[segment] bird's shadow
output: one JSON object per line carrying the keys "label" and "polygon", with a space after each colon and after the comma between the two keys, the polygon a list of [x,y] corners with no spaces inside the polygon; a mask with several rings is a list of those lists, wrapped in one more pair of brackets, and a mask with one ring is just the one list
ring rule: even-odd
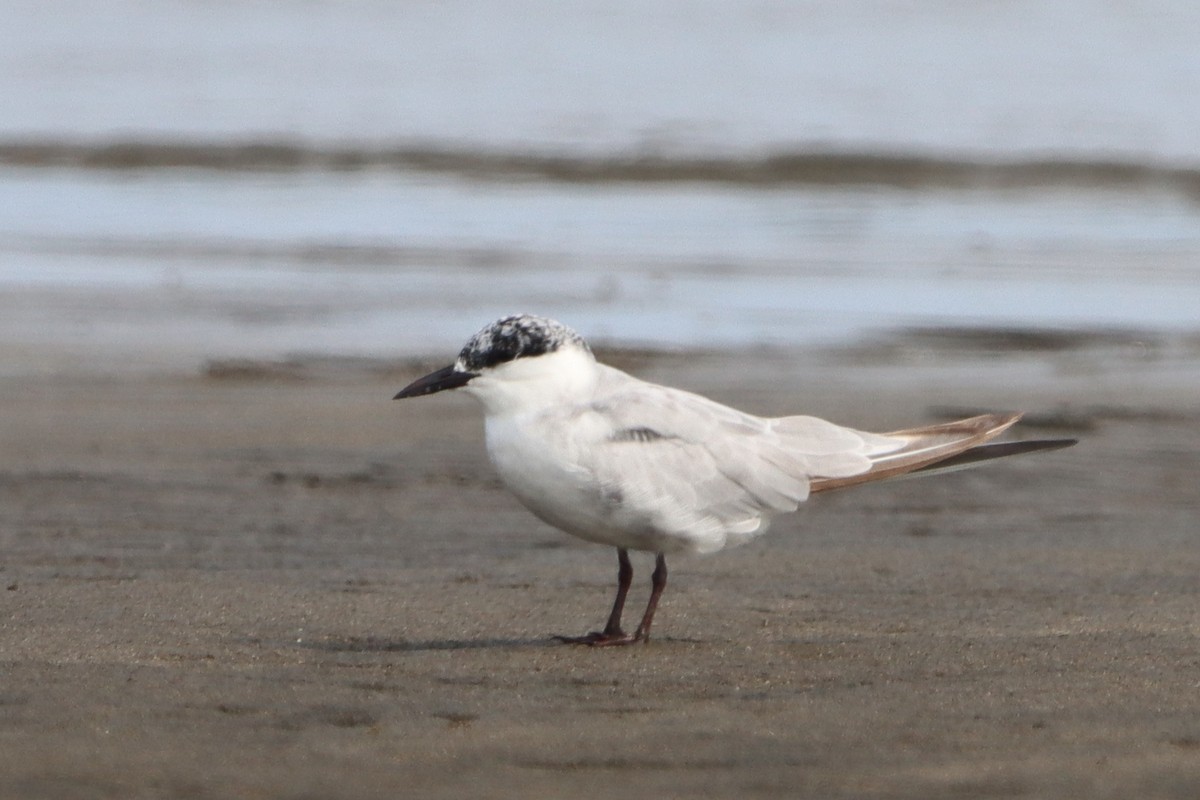
{"label": "bird's shadow", "polygon": [[516,649],[560,646],[559,642],[550,637],[534,639],[506,638],[450,639],[411,640],[400,638],[395,639],[371,637],[327,637],[322,639],[303,643],[302,647],[332,653],[391,653],[491,649]]}
{"label": "bird's shadow", "polygon": [[[576,648],[581,646],[567,642],[556,636],[537,638],[503,638],[493,637],[473,639],[437,639],[417,640],[346,636],[347,637],[332,636],[316,640],[302,642],[299,647],[330,653],[394,653],[494,649]],[[696,644],[701,640],[673,637],[663,637],[652,640],[659,643],[673,643]],[[584,650],[593,649],[583,646]]]}

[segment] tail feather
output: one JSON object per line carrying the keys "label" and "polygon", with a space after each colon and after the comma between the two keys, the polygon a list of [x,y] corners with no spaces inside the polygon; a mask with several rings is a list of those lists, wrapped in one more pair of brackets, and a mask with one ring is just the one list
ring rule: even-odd
{"label": "tail feather", "polygon": [[905,441],[901,447],[872,457],[872,467],[866,472],[853,476],[834,478],[813,478],[810,483],[810,491],[814,493],[897,477],[916,472],[924,474],[964,468],[980,462],[1008,455],[1060,448],[1074,444],[1075,440],[1050,440],[990,445],[986,444],[1018,422],[1021,413],[982,415],[958,421],[895,431],[884,435]]}

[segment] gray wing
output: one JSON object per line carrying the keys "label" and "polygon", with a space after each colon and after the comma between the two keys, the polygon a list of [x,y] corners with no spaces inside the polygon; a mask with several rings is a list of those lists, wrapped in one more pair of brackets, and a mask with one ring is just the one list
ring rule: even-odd
{"label": "gray wing", "polygon": [[873,457],[902,447],[905,442],[844,428],[813,417],[758,418],[690,393],[630,380],[623,387],[594,401],[585,412],[593,417],[591,428],[598,436],[579,458],[611,504],[611,513],[624,525],[687,541],[689,549],[705,553],[761,533],[772,515],[794,511],[808,495],[813,478],[846,478],[870,471]]}

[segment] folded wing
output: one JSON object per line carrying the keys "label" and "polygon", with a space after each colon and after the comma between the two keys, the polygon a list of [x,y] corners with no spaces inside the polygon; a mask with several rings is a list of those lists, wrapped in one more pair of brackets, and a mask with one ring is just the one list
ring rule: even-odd
{"label": "folded wing", "polygon": [[590,472],[612,504],[611,513],[621,524],[687,540],[690,548],[704,553],[763,532],[770,517],[795,510],[807,497],[814,479],[845,480],[870,472],[876,460],[909,445],[909,439],[855,431],[813,417],[759,418],[682,391],[642,383],[596,401],[588,411],[602,420],[603,439],[580,454],[580,463]]}
{"label": "folded wing", "polygon": [[689,548],[705,553],[761,533],[772,516],[793,511],[813,492],[826,491],[894,477],[969,457],[965,453],[999,436],[1020,418],[1019,414],[986,414],[958,421],[877,434],[846,428],[814,417],[796,416],[769,419],[752,416],[683,390],[618,379],[614,392],[603,394],[588,409],[601,438],[577,456],[580,464],[600,486],[614,519],[623,525],[689,541]]}

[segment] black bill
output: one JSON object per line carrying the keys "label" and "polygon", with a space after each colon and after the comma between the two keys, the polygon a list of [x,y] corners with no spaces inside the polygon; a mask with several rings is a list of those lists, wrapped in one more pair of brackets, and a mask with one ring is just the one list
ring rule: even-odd
{"label": "black bill", "polygon": [[467,384],[472,378],[476,377],[476,373],[456,371],[453,365],[451,365],[418,379],[407,386],[395,395],[393,399],[401,399],[426,395],[446,390],[458,388]]}

